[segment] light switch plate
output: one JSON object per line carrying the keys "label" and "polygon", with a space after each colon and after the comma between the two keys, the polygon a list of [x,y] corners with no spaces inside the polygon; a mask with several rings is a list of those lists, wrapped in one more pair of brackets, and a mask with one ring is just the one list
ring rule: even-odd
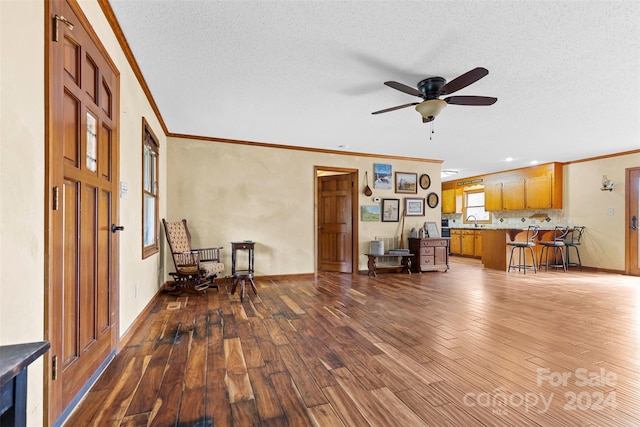
{"label": "light switch plate", "polygon": [[128,183],[124,181],[120,181],[120,197],[121,199],[125,199],[127,198],[128,188]]}

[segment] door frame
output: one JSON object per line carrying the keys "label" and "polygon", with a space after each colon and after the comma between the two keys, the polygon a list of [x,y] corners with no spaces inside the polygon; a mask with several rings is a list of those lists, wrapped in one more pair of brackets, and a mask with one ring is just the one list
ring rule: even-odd
{"label": "door frame", "polygon": [[[60,66],[61,59],[54,48],[57,42],[53,41],[53,21],[56,14],[61,15],[66,1],[78,19],[73,25],[82,27],[105,60],[115,77],[113,116],[112,155],[112,178],[116,185],[119,181],[120,152],[119,148],[120,118],[120,72],[76,0],[53,0],[45,2],[44,26],[45,30],[44,57],[45,65],[45,128],[44,143],[45,161],[44,184],[44,236],[45,242],[44,265],[44,339],[51,341],[52,307],[54,303],[52,254],[60,249],[52,239],[52,227],[54,226],[53,187],[62,185],[54,164],[56,145],[53,139],[56,135],[55,130],[57,125],[54,111],[62,95],[58,90],[62,83],[53,81],[58,77],[55,70]],[[52,383],[53,347],[44,355],[43,402],[43,425],[49,426],[69,415],[71,409],[78,403],[80,398],[97,379],[114,355],[119,352],[120,323],[119,310],[119,233],[113,233],[111,244],[112,253],[110,287],[112,297],[110,306],[111,328],[111,353],[102,363],[96,372],[91,373],[90,378],[81,391],[67,407],[58,412],[55,406],[60,404],[52,399],[56,397],[61,398],[60,391]],[[117,191],[112,198],[112,223],[119,224],[119,195]],[[59,395],[54,397],[54,390]]]}
{"label": "door frame", "polygon": [[[319,273],[318,260],[318,252],[319,254],[318,244],[319,240],[318,235],[318,216],[319,194],[318,178],[320,173],[327,172],[337,174],[347,174],[351,176],[353,183],[359,183],[359,169],[355,168],[347,168],[327,166],[318,166],[316,165],[313,172],[314,188],[314,273],[316,277]],[[359,233],[358,229],[359,193],[358,185],[354,184],[350,192],[352,211],[351,220],[352,224],[352,275],[359,274],[358,266],[359,264]]]}
{"label": "door frame", "polygon": [[[640,167],[625,168],[625,262],[625,274],[630,275],[636,275],[635,271],[639,268],[633,264],[638,262],[638,252],[640,249],[636,243],[634,249],[633,245],[632,238],[634,236],[637,242],[639,230],[633,232],[630,228],[631,224],[632,206],[632,200],[633,196],[632,192],[632,188],[637,186],[633,184],[632,177],[632,173],[640,173]],[[637,193],[634,197],[640,197]],[[638,216],[637,211],[635,216]],[[635,249],[635,253],[632,252]]]}

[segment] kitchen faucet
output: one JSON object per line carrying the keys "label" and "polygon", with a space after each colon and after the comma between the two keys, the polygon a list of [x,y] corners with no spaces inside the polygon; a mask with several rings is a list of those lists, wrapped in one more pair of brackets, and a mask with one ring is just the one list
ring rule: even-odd
{"label": "kitchen faucet", "polygon": [[475,215],[469,215],[466,219],[468,222],[469,220],[469,219],[473,217],[474,221],[474,227],[478,227],[477,218]]}

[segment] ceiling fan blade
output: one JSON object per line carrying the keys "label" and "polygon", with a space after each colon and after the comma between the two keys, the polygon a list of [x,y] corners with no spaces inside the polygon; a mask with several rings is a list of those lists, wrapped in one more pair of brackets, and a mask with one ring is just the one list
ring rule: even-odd
{"label": "ceiling fan blade", "polygon": [[388,82],[384,82],[384,84],[390,87],[405,93],[423,98],[424,96],[420,91],[415,88],[408,86],[398,82],[392,81],[386,81]]}
{"label": "ceiling fan blade", "polygon": [[416,103],[411,103],[398,106],[385,109],[373,112],[371,113],[373,114],[377,114],[384,113],[400,109],[405,108],[410,106],[414,106],[419,104],[419,102],[414,102]]}
{"label": "ceiling fan blade", "polygon": [[460,105],[483,106],[490,105],[494,104],[498,99],[494,97],[474,96],[454,96],[452,97],[448,97],[443,100],[449,104]]}
{"label": "ceiling fan blade", "polygon": [[440,95],[450,94],[466,87],[482,78],[488,74],[488,70],[481,67],[477,67],[450,81],[440,88]]}

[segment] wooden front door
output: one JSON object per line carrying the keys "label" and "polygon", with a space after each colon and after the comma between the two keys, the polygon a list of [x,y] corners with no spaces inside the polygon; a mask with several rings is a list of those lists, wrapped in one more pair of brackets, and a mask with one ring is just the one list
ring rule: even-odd
{"label": "wooden front door", "polygon": [[640,255],[639,251],[640,241],[640,168],[632,168],[627,170],[626,186],[627,190],[627,212],[626,216],[627,224],[627,269],[629,274],[640,276]]}
{"label": "wooden front door", "polygon": [[317,240],[318,244],[317,253],[318,258],[317,263],[319,271],[327,271],[353,273],[354,269],[353,247],[354,237],[353,191],[356,180],[353,173],[345,173],[336,175],[322,176],[317,176],[317,209],[318,225]]}
{"label": "wooden front door", "polygon": [[48,200],[46,210],[47,266],[47,288],[46,298],[47,314],[46,335],[51,344],[47,365],[48,406],[47,425],[55,422],[86,387],[92,378],[115,352],[117,345],[117,234],[111,232],[111,225],[117,222],[118,145],[118,72],[77,4],[73,1],[55,0],[47,4],[51,39],[47,45],[49,84],[47,95],[47,184]]}

